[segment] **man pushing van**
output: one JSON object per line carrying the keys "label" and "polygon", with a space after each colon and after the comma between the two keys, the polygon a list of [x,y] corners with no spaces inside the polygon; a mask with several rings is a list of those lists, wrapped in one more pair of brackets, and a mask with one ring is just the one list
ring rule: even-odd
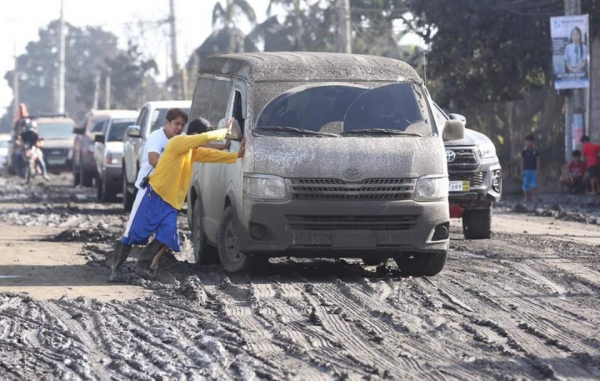
{"label": "man pushing van", "polygon": [[241,145],[238,153],[223,152],[218,150],[201,147],[211,141],[224,140],[231,129],[232,121],[230,119],[226,129],[222,129],[199,134],[202,129],[196,124],[189,124],[187,135],[176,136],[170,139],[158,161],[155,171],[149,177],[149,181],[141,183],[139,203],[134,204],[131,215],[122,239],[116,242],[111,267],[110,282],[120,282],[124,280],[121,271],[121,267],[126,260],[134,244],[145,245],[152,234],[156,234],[155,241],[162,246],[159,251],[159,255],[167,247],[176,252],[180,251],[177,229],[177,213],[183,204],[189,187],[194,162],[219,163],[235,163],[237,159],[243,157],[245,150],[245,140]]}

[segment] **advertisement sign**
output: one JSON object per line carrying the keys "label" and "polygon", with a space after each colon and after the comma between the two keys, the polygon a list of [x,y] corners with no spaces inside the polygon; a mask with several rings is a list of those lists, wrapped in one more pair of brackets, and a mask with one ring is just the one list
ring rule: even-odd
{"label": "advertisement sign", "polygon": [[551,33],[553,52],[553,65],[555,89],[559,90],[566,89],[574,89],[589,88],[589,28],[588,30],[589,22],[588,15],[580,15],[578,16],[572,16],[552,17],[550,22],[551,26]]}

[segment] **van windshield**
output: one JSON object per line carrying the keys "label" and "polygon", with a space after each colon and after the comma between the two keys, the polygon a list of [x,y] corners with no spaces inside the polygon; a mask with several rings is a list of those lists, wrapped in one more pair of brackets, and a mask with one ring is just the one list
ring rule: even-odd
{"label": "van windshield", "polygon": [[353,84],[330,84],[301,86],[288,91],[278,96],[268,104],[258,118],[255,131],[260,134],[292,134],[308,136],[321,136],[404,135],[424,136],[434,132],[428,119],[428,110],[410,83],[395,83],[370,89],[364,86]]}

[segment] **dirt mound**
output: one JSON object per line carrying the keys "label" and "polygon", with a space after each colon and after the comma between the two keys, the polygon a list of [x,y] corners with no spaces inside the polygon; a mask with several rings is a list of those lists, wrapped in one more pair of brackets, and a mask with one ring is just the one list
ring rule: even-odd
{"label": "dirt mound", "polygon": [[108,243],[114,241],[118,237],[119,233],[107,229],[101,226],[99,226],[94,229],[68,229],[48,239],[49,241],[58,242],[76,242],[99,243]]}

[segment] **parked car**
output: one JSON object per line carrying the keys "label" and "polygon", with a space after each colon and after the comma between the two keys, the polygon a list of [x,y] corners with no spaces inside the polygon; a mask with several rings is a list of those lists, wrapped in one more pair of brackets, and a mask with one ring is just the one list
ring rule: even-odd
{"label": "parked car", "polygon": [[0,134],[0,171],[4,171],[7,168],[8,164],[9,147],[10,143],[10,134]]}
{"label": "parked car", "polygon": [[75,123],[72,119],[61,117],[53,117],[51,118],[44,117],[36,119],[38,136],[43,140],[42,150],[45,162],[49,171],[70,170],[72,166],[72,151],[75,137],[74,132]]}
{"label": "parked car", "polygon": [[127,110],[92,110],[86,114],[81,123],[74,131],[76,135],[73,147],[73,164],[72,168],[74,185],[80,184],[85,187],[91,187],[93,184],[93,180],[96,176],[96,167],[94,158],[95,146],[95,135],[101,132],[105,121],[111,117],[118,117],[127,118],[133,115],[137,115],[137,111]]}
{"label": "parked car", "polygon": [[101,132],[95,136],[95,152],[94,156],[96,167],[96,176],[97,198],[101,201],[111,201],[115,199],[117,194],[121,192],[123,144],[123,136],[126,130],[131,124],[135,122],[135,118],[129,118],[111,117],[105,120],[104,125]]}
{"label": "parked car", "polygon": [[[489,239],[492,231],[492,218],[493,204],[500,200],[502,192],[502,169],[493,143],[486,135],[470,129],[465,129],[465,135],[463,139],[452,141],[445,143],[449,177],[449,190],[450,212],[452,218],[462,218],[463,233],[466,239]],[[466,118],[457,114],[448,115],[435,104],[434,115],[442,121],[453,119],[466,124]]]}
{"label": "parked car", "polygon": [[[463,139],[464,127],[461,122],[452,120],[441,121],[431,118],[433,103],[423,82],[414,69],[404,62],[382,57],[324,53],[295,53],[257,53],[214,56],[208,59],[200,71],[192,106],[191,119],[203,116],[215,125],[232,116],[246,138],[246,157],[232,165],[197,163],[188,195],[188,215],[193,234],[194,255],[197,263],[210,263],[216,253],[224,269],[230,273],[241,272],[269,257],[282,256],[363,258],[365,264],[376,264],[393,257],[402,273],[417,276],[431,276],[440,272],[445,265],[449,243],[448,176],[444,141]],[[233,142],[230,149],[237,151],[240,144]]]}
{"label": "parked car", "polygon": [[189,113],[191,105],[191,101],[157,101],[146,103],[140,111],[135,124],[128,128],[123,138],[124,148],[122,167],[122,171],[123,175],[122,180],[123,206],[126,211],[130,211],[137,191],[135,183],[139,169],[139,155],[148,135],[157,129],[163,127],[165,123],[167,111],[172,108],[180,108]]}

